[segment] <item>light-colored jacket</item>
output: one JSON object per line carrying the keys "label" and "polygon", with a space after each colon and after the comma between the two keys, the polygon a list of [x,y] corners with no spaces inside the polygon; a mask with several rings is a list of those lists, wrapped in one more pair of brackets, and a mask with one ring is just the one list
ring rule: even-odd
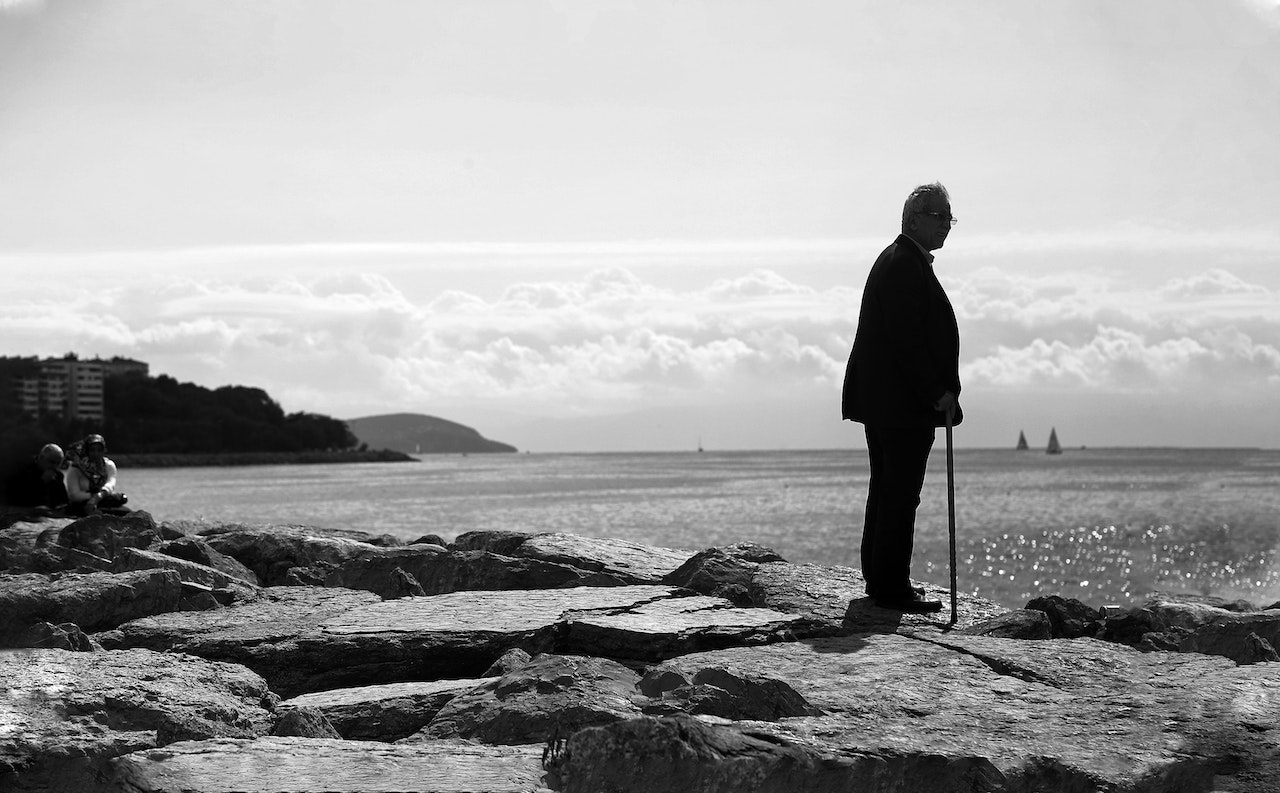
{"label": "light-colored jacket", "polygon": [[[78,468],[72,466],[65,472],[65,483],[69,502],[73,504],[85,502],[95,495],[94,491],[90,490],[91,483],[86,475]],[[105,482],[97,494],[109,494],[115,492],[117,471],[115,464],[110,458],[104,458],[104,465],[107,477]]]}

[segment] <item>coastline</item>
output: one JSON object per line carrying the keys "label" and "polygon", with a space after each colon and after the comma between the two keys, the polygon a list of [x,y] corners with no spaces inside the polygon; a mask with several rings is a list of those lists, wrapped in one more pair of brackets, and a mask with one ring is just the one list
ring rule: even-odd
{"label": "coastline", "polygon": [[300,465],[375,462],[418,462],[417,458],[402,452],[386,449],[373,450],[308,451],[298,452],[144,453],[111,455],[114,462],[123,468],[227,467],[266,465]]}

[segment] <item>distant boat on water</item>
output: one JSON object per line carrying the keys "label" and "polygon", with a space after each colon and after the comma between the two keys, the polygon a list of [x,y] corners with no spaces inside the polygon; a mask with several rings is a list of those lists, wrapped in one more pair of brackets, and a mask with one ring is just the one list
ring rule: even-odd
{"label": "distant boat on water", "polygon": [[1020,431],[1019,438],[1017,443],[1016,450],[1021,451],[1029,450],[1029,446],[1023,431]]}
{"label": "distant boat on water", "polygon": [[1051,432],[1048,445],[1045,452],[1048,454],[1054,455],[1062,453],[1062,448],[1056,434],[1056,428],[1051,428]]}
{"label": "distant boat on water", "polygon": [[704,452],[704,448],[703,447],[701,438],[699,436],[697,447],[697,452],[700,453]]}

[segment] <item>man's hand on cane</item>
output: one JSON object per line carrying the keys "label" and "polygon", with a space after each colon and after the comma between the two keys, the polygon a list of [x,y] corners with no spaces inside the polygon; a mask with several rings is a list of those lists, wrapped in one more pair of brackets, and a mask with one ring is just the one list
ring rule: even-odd
{"label": "man's hand on cane", "polygon": [[955,394],[950,391],[946,391],[933,405],[934,409],[940,412],[949,413],[953,412],[957,403]]}

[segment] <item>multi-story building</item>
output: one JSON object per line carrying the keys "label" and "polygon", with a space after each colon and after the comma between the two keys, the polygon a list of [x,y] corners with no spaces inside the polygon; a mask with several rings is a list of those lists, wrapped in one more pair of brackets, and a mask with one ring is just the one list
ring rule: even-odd
{"label": "multi-story building", "polygon": [[38,376],[22,378],[17,383],[22,409],[34,415],[44,412],[54,413],[75,420],[102,421],[104,417],[104,382],[107,377],[134,372],[146,375],[150,369],[146,363],[118,357],[105,361],[99,358],[85,360],[69,355],[59,359],[46,359],[40,362]]}

